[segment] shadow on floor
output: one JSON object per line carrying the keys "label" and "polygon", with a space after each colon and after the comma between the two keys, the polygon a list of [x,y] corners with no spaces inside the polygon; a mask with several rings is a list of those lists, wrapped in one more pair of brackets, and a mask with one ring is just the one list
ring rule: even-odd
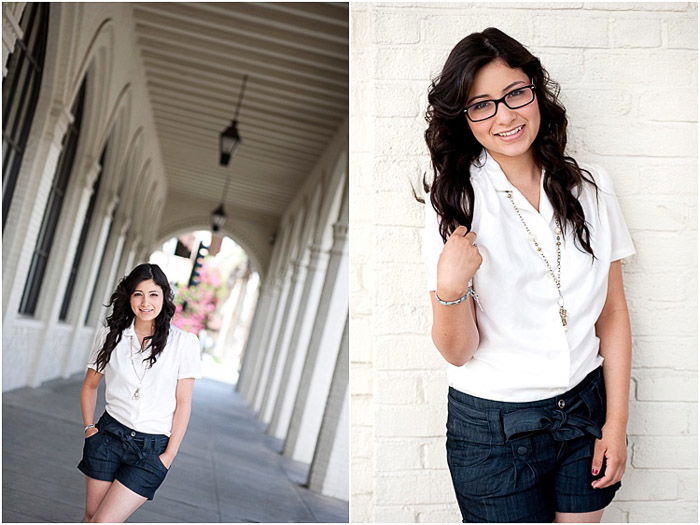
{"label": "shadow on floor", "polygon": [[[280,443],[264,433],[264,427],[230,385],[203,378],[196,383],[190,425],[177,457],[165,481],[152,501],[146,503],[132,515],[128,522],[348,522],[348,502],[319,495],[301,486],[306,467],[279,454]],[[84,475],[76,468],[82,452],[82,421],[79,404],[79,394],[82,378],[81,374],[70,378],[50,381],[37,388],[22,388],[3,394],[2,449],[3,496],[2,501],[2,522],[80,522],[83,516],[85,491]],[[102,384],[96,412],[97,419],[104,408],[104,388]]]}

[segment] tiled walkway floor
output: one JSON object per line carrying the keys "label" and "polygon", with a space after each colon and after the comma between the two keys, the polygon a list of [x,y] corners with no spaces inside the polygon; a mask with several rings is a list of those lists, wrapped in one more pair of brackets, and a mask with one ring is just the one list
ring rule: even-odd
{"label": "tiled walkway floor", "polygon": [[[280,443],[264,434],[264,428],[230,385],[202,378],[195,386],[192,415],[188,431],[172,468],[154,500],[146,503],[130,518],[128,522],[348,522],[348,502],[317,495],[303,487],[305,467],[278,454]],[[84,505],[84,477],[76,467],[82,452],[82,424],[79,405],[80,376],[48,382],[38,388],[23,388],[3,394],[2,459],[3,482],[2,522],[78,522],[82,520]],[[103,390],[102,385],[96,417],[103,412]]]}

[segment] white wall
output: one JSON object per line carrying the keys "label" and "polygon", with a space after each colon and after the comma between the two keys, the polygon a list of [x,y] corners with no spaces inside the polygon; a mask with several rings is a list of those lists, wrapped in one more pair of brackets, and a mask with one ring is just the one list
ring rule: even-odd
{"label": "white wall", "polygon": [[445,365],[429,338],[430,312],[419,246],[424,208],[412,198],[411,187],[430,166],[423,137],[427,90],[455,43],[468,34],[494,25],[522,42],[537,56],[560,85],[570,124],[569,153],[578,160],[604,166],[611,175],[638,252],[623,267],[634,340],[629,429],[629,458],[623,486],[605,514],[604,521],[697,521],[697,223],[697,4],[681,3],[529,3],[431,4],[404,3],[353,4],[351,16],[351,218],[351,335],[352,453],[351,520],[391,522],[459,521],[459,514],[445,460],[446,382]]}

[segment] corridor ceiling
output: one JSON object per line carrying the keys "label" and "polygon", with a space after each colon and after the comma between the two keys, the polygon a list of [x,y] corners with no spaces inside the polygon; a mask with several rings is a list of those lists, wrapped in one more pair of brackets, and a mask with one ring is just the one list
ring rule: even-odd
{"label": "corridor ceiling", "polygon": [[[346,3],[132,3],[136,35],[146,74],[147,84],[170,190],[195,198],[212,200],[212,210],[220,201],[227,176],[231,176],[225,207],[229,217],[244,212],[249,218],[275,224],[300,187],[348,112],[348,9]],[[231,124],[244,75],[249,74],[238,126],[243,142],[228,167],[219,167],[219,133]]]}

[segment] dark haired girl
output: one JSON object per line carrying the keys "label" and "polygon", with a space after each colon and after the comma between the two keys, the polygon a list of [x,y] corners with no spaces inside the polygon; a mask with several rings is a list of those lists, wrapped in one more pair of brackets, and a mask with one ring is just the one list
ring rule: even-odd
{"label": "dark haired girl", "polygon": [[427,141],[434,172],[426,214],[424,246],[433,314],[432,340],[449,365],[447,460],[464,522],[597,522],[620,486],[627,456],[626,441],[631,353],[630,326],[623,286],[620,260],[635,252],[609,178],[602,169],[582,167],[565,153],[567,120],[565,110],[557,98],[559,90],[537,59],[519,43],[496,28],[467,36],[453,49],[429,93]]}
{"label": "dark haired girl", "polygon": [[[109,302],[113,309],[106,326],[98,330],[88,362],[88,367],[81,391],[81,408],[85,429],[85,440],[82,459],[78,467],[87,477],[85,522],[123,522],[148,499],[153,499],[155,491],[162,483],[178,451],[189,421],[194,380],[200,377],[200,348],[198,337],[170,325],[175,309],[172,290],[163,271],[155,264],[141,264],[120,282]],[[106,383],[106,410],[97,423],[93,423],[98,385],[104,375]]]}

